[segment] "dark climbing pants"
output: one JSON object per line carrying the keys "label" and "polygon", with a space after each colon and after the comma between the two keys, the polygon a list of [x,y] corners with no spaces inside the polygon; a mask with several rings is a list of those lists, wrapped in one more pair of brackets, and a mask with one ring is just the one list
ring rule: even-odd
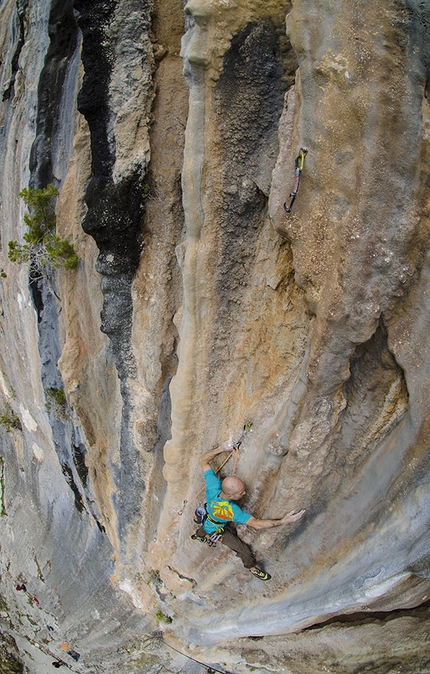
{"label": "dark climbing pants", "polygon": [[[236,554],[241,560],[245,568],[250,568],[256,565],[256,560],[252,551],[248,545],[238,537],[235,526],[229,522],[224,528],[224,532],[220,541],[223,544],[235,552]],[[211,536],[204,529],[202,525],[197,531],[196,535],[201,538]]]}

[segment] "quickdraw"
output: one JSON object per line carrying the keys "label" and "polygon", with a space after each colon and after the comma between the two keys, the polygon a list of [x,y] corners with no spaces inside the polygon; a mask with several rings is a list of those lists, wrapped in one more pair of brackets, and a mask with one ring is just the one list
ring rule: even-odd
{"label": "quickdraw", "polygon": [[224,531],[224,527],[220,527],[220,528],[210,535],[206,537],[209,547],[215,547],[217,543],[218,542],[222,540]]}
{"label": "quickdraw", "polygon": [[288,213],[292,212],[292,207],[294,202],[297,195],[300,182],[301,173],[303,169],[304,165],[305,158],[308,151],[306,148],[301,148],[295,160],[295,181],[293,190],[290,195],[291,201],[288,207],[286,201],[284,204],[284,210]]}
{"label": "quickdraw", "polygon": [[251,421],[247,421],[244,425],[241,435],[238,441],[234,444],[235,449],[239,449],[247,433],[251,431],[253,425]]}
{"label": "quickdraw", "polygon": [[252,427],[252,422],[248,421],[244,425],[241,435],[237,441],[234,446],[234,451],[235,453],[233,466],[232,470],[231,475],[235,475],[239,456],[239,450],[247,433],[251,431]]}

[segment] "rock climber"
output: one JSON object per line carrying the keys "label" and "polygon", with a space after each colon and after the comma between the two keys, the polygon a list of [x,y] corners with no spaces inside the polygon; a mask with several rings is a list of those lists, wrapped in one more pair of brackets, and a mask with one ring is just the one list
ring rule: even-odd
{"label": "rock climber", "polygon": [[270,580],[271,575],[256,566],[256,559],[250,547],[238,537],[234,523],[244,524],[256,530],[268,529],[298,521],[304,514],[306,510],[292,511],[280,519],[258,519],[243,511],[235,502],[242,498],[246,493],[245,482],[234,476],[228,476],[221,482],[211,467],[209,462],[217,455],[235,448],[230,440],[218,447],[207,452],[201,456],[200,461],[206,485],[206,513],[203,523],[191,538],[214,545],[218,540],[235,552],[247,569],[259,579],[265,581]]}

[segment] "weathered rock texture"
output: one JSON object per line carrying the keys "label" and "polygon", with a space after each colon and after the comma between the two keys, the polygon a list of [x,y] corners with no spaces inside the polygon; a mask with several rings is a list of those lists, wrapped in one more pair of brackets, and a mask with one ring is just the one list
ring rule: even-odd
{"label": "weathered rock texture", "polygon": [[[430,272],[429,238],[430,218],[430,7],[420,0],[294,0],[126,0],[4,0],[0,4],[1,87],[0,130],[1,301],[0,396],[1,670],[51,673],[53,661],[64,661],[74,672],[201,672],[206,662],[219,671],[297,673],[430,672],[428,642],[430,585],[429,496]],[[274,578],[265,585],[247,573],[230,551],[192,542],[194,499],[203,485],[198,460],[200,453],[239,433],[249,419],[254,423],[242,446],[237,471],[249,488],[243,507],[259,517],[280,517],[292,508],[307,508],[299,524],[261,533],[240,531]],[[24,235],[22,187],[58,185],[57,232],[73,241],[81,262],[75,271],[60,270],[29,284],[29,270],[7,260],[8,242]],[[290,215],[282,208],[294,185],[294,160],[301,146],[308,150],[298,195]],[[51,405],[48,391],[65,391],[68,405]]]}

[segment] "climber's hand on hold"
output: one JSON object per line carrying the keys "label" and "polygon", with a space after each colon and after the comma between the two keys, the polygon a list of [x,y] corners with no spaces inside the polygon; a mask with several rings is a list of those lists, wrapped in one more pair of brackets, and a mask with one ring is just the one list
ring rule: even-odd
{"label": "climber's hand on hold", "polygon": [[220,454],[223,451],[231,451],[236,448],[234,442],[231,438],[220,445],[218,449]]}
{"label": "climber's hand on hold", "polygon": [[298,521],[303,515],[307,511],[302,510],[298,512],[292,511],[285,516],[281,519],[259,519],[252,517],[248,520],[247,525],[257,530],[268,529],[274,527],[276,527]]}
{"label": "climber's hand on hold", "polygon": [[307,510],[303,509],[297,512],[293,510],[282,518],[281,523],[283,524],[287,524],[295,522],[301,519]]}
{"label": "climber's hand on hold", "polygon": [[200,457],[200,463],[203,470],[204,471],[208,470],[211,467],[209,463],[215,456],[224,452],[231,451],[234,449],[234,443],[232,440],[228,440],[217,447],[207,452]]}

